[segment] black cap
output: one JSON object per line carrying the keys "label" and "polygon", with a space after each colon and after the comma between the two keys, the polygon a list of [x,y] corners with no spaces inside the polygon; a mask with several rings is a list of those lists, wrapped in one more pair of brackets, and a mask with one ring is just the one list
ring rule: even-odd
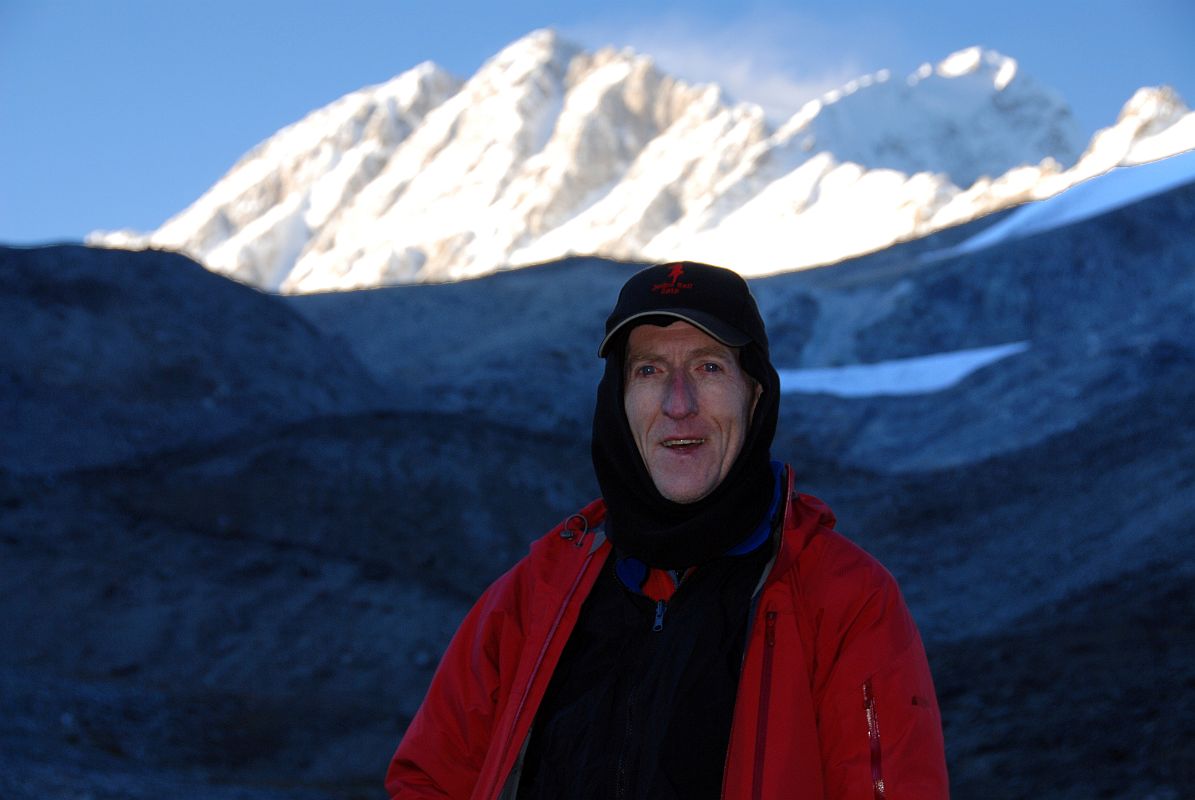
{"label": "black cap", "polygon": [[643,269],[628,280],[620,292],[618,300],[605,325],[606,334],[598,350],[599,357],[605,357],[613,340],[619,332],[629,329],[649,317],[671,317],[688,322],[729,347],[742,347],[754,341],[767,356],[768,346],[765,328],[754,299],[744,279],[729,269],[693,262],[684,261],[659,264]]}

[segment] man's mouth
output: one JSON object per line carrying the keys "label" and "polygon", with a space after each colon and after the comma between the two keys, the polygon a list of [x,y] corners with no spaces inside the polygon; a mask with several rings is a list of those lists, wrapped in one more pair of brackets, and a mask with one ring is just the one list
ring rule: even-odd
{"label": "man's mouth", "polygon": [[684,449],[702,444],[706,440],[702,438],[676,438],[663,440],[661,443],[664,447],[672,449]]}

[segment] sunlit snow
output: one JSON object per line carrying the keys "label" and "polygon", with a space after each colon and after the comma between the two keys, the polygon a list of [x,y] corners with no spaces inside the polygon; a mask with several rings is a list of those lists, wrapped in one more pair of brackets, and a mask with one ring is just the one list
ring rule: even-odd
{"label": "sunlit snow", "polygon": [[833,263],[973,220],[995,211],[1046,198],[1116,167],[1149,161],[1195,147],[1195,117],[1171,89],[1144,87],[1126,104],[1115,124],[1097,133],[1083,153],[1064,100],[1019,73],[1014,59],[974,47],[925,66],[903,83],[883,71],[851,81],[772,129],[759,105],[730,102],[715,85],[690,85],[659,72],[649,58],[626,51],[584,52],[544,29],[511,44],[463,83],[428,63],[379,86],[354,92],[288,127],[254,149],[198,201],[149,235],[120,232],[88,236],[88,243],[183,250],[213,270],[282,293],[353,289],[398,283],[452,281],[584,253],[633,261],[700,260],[757,276]]}
{"label": "sunlit snow", "polygon": [[1053,197],[1021,207],[1004,219],[947,251],[934,252],[935,257],[976,251],[1000,242],[1027,236],[1093,217],[1191,182],[1195,182],[1195,149],[1158,161],[1131,167],[1120,167],[1075,186]]}
{"label": "sunlit snow", "polygon": [[819,393],[850,398],[925,394],[952,388],[978,369],[1029,349],[1029,342],[1016,342],[995,346],[967,349],[925,356],[830,368],[778,370],[782,394],[812,394]]}

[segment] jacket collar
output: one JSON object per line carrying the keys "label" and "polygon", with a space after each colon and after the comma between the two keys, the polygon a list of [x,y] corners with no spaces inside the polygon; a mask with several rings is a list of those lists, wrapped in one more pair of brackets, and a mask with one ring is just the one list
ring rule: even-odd
{"label": "jacket collar", "polygon": [[826,529],[833,529],[836,523],[836,518],[829,506],[818,498],[811,495],[799,493],[795,486],[795,477],[792,468],[787,467],[787,483],[786,502],[781,539],[776,558],[771,570],[774,575],[785,575],[819,531]]}

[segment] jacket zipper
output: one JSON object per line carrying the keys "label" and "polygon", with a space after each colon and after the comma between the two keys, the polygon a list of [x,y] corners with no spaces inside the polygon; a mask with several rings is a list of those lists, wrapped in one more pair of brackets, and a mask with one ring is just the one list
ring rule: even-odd
{"label": "jacket zipper", "polygon": [[[633,713],[635,706],[635,702],[628,702],[623,741],[616,768],[615,796],[620,799],[625,798],[627,793],[628,769],[626,760],[627,752],[627,743],[631,741],[635,728]],[[656,601],[652,632],[662,631],[664,624],[664,618],[669,604],[664,600],[660,599]],[[681,578],[678,571],[668,571],[674,583],[674,590],[679,589]],[[634,701],[634,693],[630,699]]]}
{"label": "jacket zipper", "polygon": [[[780,553],[781,545],[777,545],[774,549],[771,557],[765,565],[759,580],[752,595],[746,635],[748,644],[751,639],[763,590],[767,584]],[[775,639],[775,621],[777,612],[769,611],[766,616],[769,624],[765,629],[764,673],[766,677],[761,688],[761,695],[765,695],[764,687],[770,683],[772,669],[771,662]],[[786,472],[787,498],[778,522],[778,529],[783,533],[794,497],[794,479],[790,469]],[[762,753],[759,734],[760,727],[766,728],[766,721],[761,727],[757,719],[757,762],[753,782],[753,794],[757,797],[762,796]],[[723,767],[722,787],[720,796],[721,800],[726,799],[730,761],[730,748],[728,748]],[[741,703],[736,699],[730,734],[731,742],[735,741],[735,731],[739,718]],[[747,651],[746,646],[742,655],[741,665],[746,663]],[[770,687],[765,692],[770,699]],[[764,713],[765,705],[760,712]],[[776,537],[776,529],[772,534]]]}
{"label": "jacket zipper", "polygon": [[752,783],[753,787],[752,796],[755,800],[763,800],[763,775],[765,746],[770,698],[770,693],[775,647],[775,630],[778,613],[774,611],[767,611],[765,618],[765,631],[763,661],[761,676],[760,697],[755,746],[755,757]]}
{"label": "jacket zipper", "polygon": [[531,687],[540,668],[557,630],[572,599],[587,572],[597,548],[592,548],[583,560],[580,568],[568,590],[555,616],[542,646],[538,654],[530,676],[520,696],[510,727],[511,731],[516,730],[531,691]]}
{"label": "jacket zipper", "polygon": [[[663,628],[664,617],[668,606],[667,601],[661,599],[656,601],[656,606],[655,617],[653,625],[653,632],[660,632]],[[682,578],[682,572],[679,570],[669,570],[668,574],[673,582],[673,592],[679,589]]]}
{"label": "jacket zipper", "polygon": [[622,743],[620,749],[616,769],[615,796],[616,800],[623,800],[627,795],[628,772],[627,757],[628,743],[631,739],[634,731],[633,717],[634,703],[628,703],[626,712]]}
{"label": "jacket zipper", "polygon": [[880,733],[877,712],[877,705],[871,681],[869,678],[863,685],[864,704],[870,748],[872,780],[874,795],[874,800],[885,800],[886,794],[882,770]]}
{"label": "jacket zipper", "polygon": [[[628,699],[623,735],[623,739],[620,749],[616,767],[615,788],[615,797],[619,800],[627,796],[628,786],[628,766],[627,762],[628,744],[632,739],[635,732],[636,722],[634,718],[635,702],[637,689],[633,689],[631,695]],[[656,632],[662,631],[667,604],[663,599],[656,601],[655,614],[652,630]]]}

